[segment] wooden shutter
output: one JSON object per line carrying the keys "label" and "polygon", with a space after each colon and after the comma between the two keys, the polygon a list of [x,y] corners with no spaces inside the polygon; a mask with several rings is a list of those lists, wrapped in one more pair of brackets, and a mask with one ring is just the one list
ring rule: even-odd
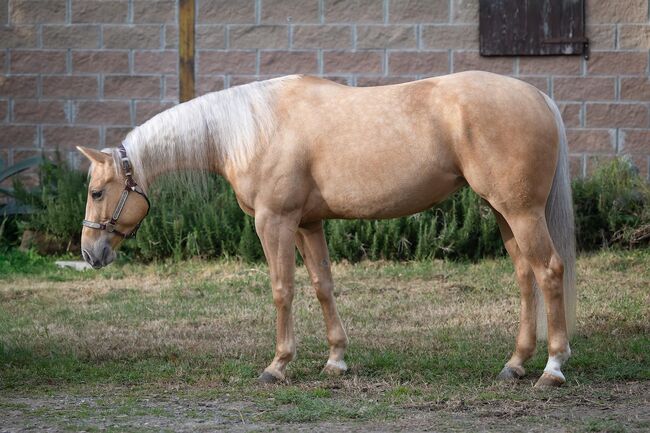
{"label": "wooden shutter", "polygon": [[584,55],[587,59],[588,51],[588,41],[585,36],[584,0],[479,0],[479,11],[480,55],[487,56],[533,55]]}

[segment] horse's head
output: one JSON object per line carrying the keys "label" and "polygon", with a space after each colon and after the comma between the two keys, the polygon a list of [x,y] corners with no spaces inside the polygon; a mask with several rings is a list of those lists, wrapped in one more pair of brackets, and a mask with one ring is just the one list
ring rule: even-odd
{"label": "horse's head", "polygon": [[89,183],[85,218],[83,222],[81,241],[82,254],[85,261],[90,264],[93,268],[98,269],[109,264],[114,260],[116,255],[115,250],[124,238],[133,236],[137,230],[140,223],[147,214],[149,209],[149,204],[146,197],[133,180],[129,172],[125,173],[124,169],[118,166],[113,155],[101,152],[93,149],[78,147],[79,151],[91,161],[90,178]]}

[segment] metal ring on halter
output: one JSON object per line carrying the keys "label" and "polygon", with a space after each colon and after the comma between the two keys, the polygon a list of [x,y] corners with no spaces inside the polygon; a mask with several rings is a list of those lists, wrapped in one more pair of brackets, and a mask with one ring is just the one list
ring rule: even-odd
{"label": "metal ring on halter", "polygon": [[[121,158],[123,171],[125,176],[125,187],[121,194],[120,198],[109,222],[105,223],[100,223],[87,220],[82,220],[82,225],[89,228],[100,230],[105,230],[109,233],[118,235],[126,239],[135,237],[138,230],[142,222],[149,212],[151,207],[150,202],[147,196],[133,179],[131,165],[129,161],[123,143],[118,148]],[[139,221],[131,232],[127,234],[116,229],[116,225],[128,198],[130,192],[134,192],[142,196],[147,201],[147,211],[144,217]]]}

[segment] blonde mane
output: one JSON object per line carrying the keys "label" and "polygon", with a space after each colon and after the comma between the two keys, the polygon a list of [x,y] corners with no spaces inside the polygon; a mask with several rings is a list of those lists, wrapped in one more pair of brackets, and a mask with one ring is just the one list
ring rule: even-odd
{"label": "blonde mane", "polygon": [[[274,98],[277,89],[288,80],[300,78],[300,76],[292,75],[259,82],[255,82],[204,95],[161,112],[129,133],[123,143],[133,167],[135,180],[146,190],[150,185],[152,177],[164,171],[192,170],[213,171],[227,162],[238,168],[245,168],[259,146],[267,142],[275,127]],[[114,158],[120,159],[115,153]]]}

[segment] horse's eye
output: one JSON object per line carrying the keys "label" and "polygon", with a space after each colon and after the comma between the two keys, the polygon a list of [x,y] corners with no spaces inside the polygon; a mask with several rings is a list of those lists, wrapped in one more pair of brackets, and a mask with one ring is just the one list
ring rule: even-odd
{"label": "horse's eye", "polygon": [[94,200],[97,200],[101,198],[103,194],[103,191],[92,191],[91,195]]}

